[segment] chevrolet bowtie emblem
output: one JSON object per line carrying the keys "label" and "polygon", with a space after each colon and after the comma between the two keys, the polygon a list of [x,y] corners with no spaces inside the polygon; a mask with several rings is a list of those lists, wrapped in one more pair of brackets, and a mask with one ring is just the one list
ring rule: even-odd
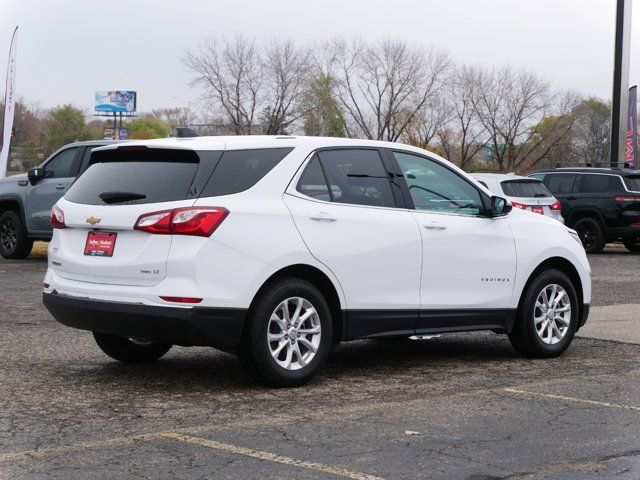
{"label": "chevrolet bowtie emblem", "polygon": [[92,216],[88,218],[85,221],[91,225],[95,225],[101,222],[101,218],[97,218]]}

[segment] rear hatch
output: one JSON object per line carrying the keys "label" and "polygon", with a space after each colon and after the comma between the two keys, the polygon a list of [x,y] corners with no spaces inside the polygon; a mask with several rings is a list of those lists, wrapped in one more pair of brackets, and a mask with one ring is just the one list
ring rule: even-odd
{"label": "rear hatch", "polygon": [[636,175],[628,175],[623,177],[626,189],[628,193],[616,195],[615,199],[622,211],[622,218],[623,216],[625,226],[629,226],[640,227],[640,174]]}
{"label": "rear hatch", "polygon": [[561,205],[557,200],[548,190],[541,181],[533,179],[515,179],[501,182],[501,187],[503,191],[511,200],[514,207],[556,218],[560,216]]}
{"label": "rear hatch", "polygon": [[118,285],[149,286],[157,284],[166,276],[166,264],[172,240],[172,235],[153,235],[133,229],[140,216],[151,212],[191,206],[197,197],[198,183],[204,181],[212,169],[211,165],[204,167],[198,154],[191,150],[146,148],[146,147],[119,147],[93,152],[90,166],[57,205],[63,211],[65,228],[60,229],[51,250],[51,267],[62,277],[74,280]]}

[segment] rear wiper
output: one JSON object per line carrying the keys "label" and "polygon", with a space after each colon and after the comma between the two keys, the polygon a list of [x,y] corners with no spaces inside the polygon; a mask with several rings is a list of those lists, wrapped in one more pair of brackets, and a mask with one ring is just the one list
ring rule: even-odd
{"label": "rear wiper", "polygon": [[535,198],[547,197],[548,195],[544,193],[537,193],[535,194],[534,195]]}
{"label": "rear wiper", "polygon": [[107,204],[120,203],[136,200],[138,200],[146,198],[146,195],[138,193],[132,192],[102,192],[97,196]]}

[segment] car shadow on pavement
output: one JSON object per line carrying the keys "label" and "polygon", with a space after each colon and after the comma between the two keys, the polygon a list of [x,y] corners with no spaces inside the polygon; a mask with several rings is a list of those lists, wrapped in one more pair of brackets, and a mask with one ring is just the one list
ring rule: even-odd
{"label": "car shadow on pavement", "polygon": [[[424,375],[426,371],[438,375],[457,370],[481,369],[490,365],[506,368],[515,361],[522,362],[513,350],[505,336],[488,333],[464,335],[458,334],[418,341],[410,340],[360,341],[343,343],[332,352],[326,367],[322,370],[316,383],[327,377],[337,380],[348,380],[354,377]],[[187,394],[211,389],[228,391],[258,388],[256,382],[245,373],[235,355],[205,348],[184,348],[174,347],[166,357],[150,364],[123,364],[106,358],[102,361],[68,364],[55,367],[58,376],[71,376],[78,384],[97,383],[101,389],[110,382],[119,389],[177,391]]]}

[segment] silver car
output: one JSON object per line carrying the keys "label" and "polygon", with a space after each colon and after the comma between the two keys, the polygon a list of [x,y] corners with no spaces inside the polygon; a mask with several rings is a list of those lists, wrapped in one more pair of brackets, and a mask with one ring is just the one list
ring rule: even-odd
{"label": "silver car", "polygon": [[499,196],[507,197],[512,203],[513,207],[532,211],[555,219],[564,224],[564,220],[561,214],[561,204],[549,191],[542,182],[542,181],[528,177],[524,177],[513,174],[473,174],[473,177],[495,194]]}

